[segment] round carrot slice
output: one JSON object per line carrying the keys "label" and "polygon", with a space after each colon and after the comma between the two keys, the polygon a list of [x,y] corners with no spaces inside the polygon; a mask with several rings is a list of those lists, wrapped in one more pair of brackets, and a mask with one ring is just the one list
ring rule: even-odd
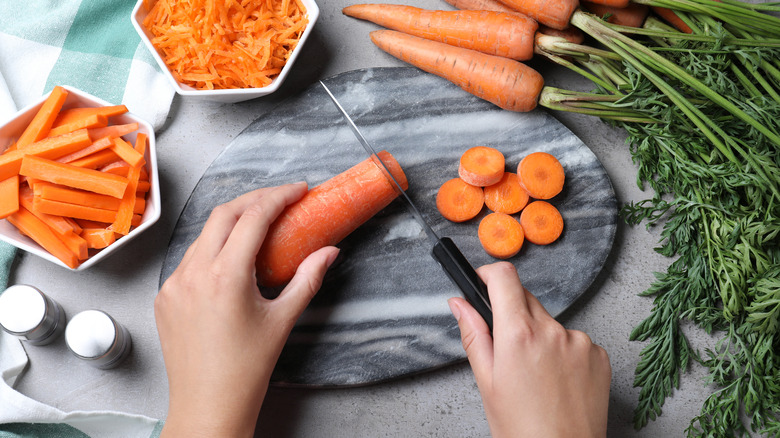
{"label": "round carrot slice", "polygon": [[517,254],[520,250],[524,241],[524,231],[521,225],[516,219],[509,215],[504,213],[492,213],[483,218],[478,229],[478,237],[484,249],[490,256],[501,259],[507,259]]}
{"label": "round carrot slice", "polygon": [[523,158],[518,166],[518,175],[522,186],[532,198],[545,200],[552,198],[561,192],[563,188],[565,178],[563,166],[560,163],[553,155],[543,152],[534,152]]}
{"label": "round carrot slice", "polygon": [[477,146],[467,150],[460,158],[458,173],[461,179],[470,184],[475,186],[484,187],[492,185],[500,181],[503,176],[505,168],[505,157],[500,151],[494,148],[486,146]]}
{"label": "round carrot slice", "polygon": [[454,222],[463,222],[471,219],[477,216],[482,209],[484,202],[483,188],[468,184],[459,178],[453,178],[442,185],[437,193],[436,202],[437,208],[442,215],[447,219]]}
{"label": "round carrot slice", "polygon": [[498,183],[484,188],[485,200],[486,205],[491,211],[509,214],[513,214],[519,212],[527,205],[529,198],[528,194],[520,184],[519,178],[517,174],[510,172],[505,172],[502,179]]}
{"label": "round carrot slice", "polygon": [[520,223],[524,231],[526,239],[530,242],[539,245],[547,245],[558,239],[562,232],[564,224],[563,219],[558,209],[551,204],[545,201],[534,201],[527,205],[522,212],[520,218]]}

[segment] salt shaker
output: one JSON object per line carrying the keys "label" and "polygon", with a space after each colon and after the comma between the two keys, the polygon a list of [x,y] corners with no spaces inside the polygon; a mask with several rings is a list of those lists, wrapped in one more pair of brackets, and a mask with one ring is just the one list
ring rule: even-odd
{"label": "salt shaker", "polygon": [[131,349],[131,338],[129,332],[106,313],[98,310],[85,310],[72,317],[65,330],[65,338],[68,348],[79,358],[100,369],[107,369],[116,367],[126,358]]}
{"label": "salt shaker", "polygon": [[27,285],[13,285],[5,290],[0,296],[0,327],[8,333],[33,345],[45,345],[51,343],[61,335],[65,327],[66,319],[64,309],[55,301],[33,286]]}

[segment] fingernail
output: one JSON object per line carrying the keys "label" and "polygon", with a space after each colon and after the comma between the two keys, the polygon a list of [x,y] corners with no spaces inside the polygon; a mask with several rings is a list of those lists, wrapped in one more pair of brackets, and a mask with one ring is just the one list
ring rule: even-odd
{"label": "fingernail", "polygon": [[456,320],[456,321],[460,321],[461,313],[460,309],[457,304],[455,304],[454,300],[450,299],[449,298],[448,303],[448,304],[452,313]]}
{"label": "fingernail", "polygon": [[336,259],[340,252],[340,248],[335,248],[335,250],[331,252],[326,261],[326,264],[328,268],[334,263]]}

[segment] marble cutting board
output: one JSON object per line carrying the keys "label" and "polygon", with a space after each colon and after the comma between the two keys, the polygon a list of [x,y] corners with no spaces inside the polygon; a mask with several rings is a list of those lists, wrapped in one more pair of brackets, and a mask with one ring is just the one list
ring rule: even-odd
{"label": "marble cutting board", "polygon": [[[448,222],[435,211],[435,193],[442,183],[457,176],[458,157],[471,146],[488,145],[500,149],[506,156],[508,170],[514,171],[522,156],[534,151],[547,151],[560,159],[568,176],[564,191],[550,202],[559,208],[565,220],[565,232],[556,243],[543,247],[526,243],[518,256],[509,260],[516,265],[525,287],[535,294],[551,314],[557,316],[585,292],[600,271],[612,246],[617,222],[617,204],[611,183],[602,165],[586,145],[547,112],[540,110],[522,114],[505,111],[470,95],[446,81],[413,68],[380,68],[350,71],[324,80],[374,148],[389,150],[404,168],[409,180],[408,193],[440,236],[450,236],[475,267],[496,261],[483,251],[476,236],[479,219],[488,213],[485,209],[479,217],[462,225]],[[445,300],[460,293],[430,255],[431,246],[422,229],[399,198],[340,244],[341,252],[319,292],[294,329],[272,378],[274,384],[312,386],[346,386],[370,384],[428,370],[465,360],[458,329]],[[172,273],[189,245],[197,237],[212,208],[252,189],[303,180],[313,186],[368,158],[322,88],[316,83],[253,122],[217,157],[196,186],[175,227],[161,273],[160,284]]]}

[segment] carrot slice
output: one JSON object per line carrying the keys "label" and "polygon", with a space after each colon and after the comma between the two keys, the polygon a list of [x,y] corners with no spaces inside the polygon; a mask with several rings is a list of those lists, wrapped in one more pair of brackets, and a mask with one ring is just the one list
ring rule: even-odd
{"label": "carrot slice", "polygon": [[539,245],[547,245],[558,239],[562,232],[564,224],[563,219],[558,209],[551,204],[545,201],[534,201],[525,207],[520,216],[520,221],[527,240],[532,243]]}
{"label": "carrot slice", "polygon": [[524,233],[523,228],[519,222],[513,217],[504,213],[491,213],[482,219],[478,228],[478,238],[484,249],[490,256],[501,259],[507,259],[517,254],[520,250],[524,241]]}
{"label": "carrot slice", "polygon": [[485,204],[491,211],[509,214],[514,214],[522,210],[527,204],[529,200],[528,194],[521,185],[517,174],[510,172],[505,172],[503,178],[498,183],[484,188]]}
{"label": "carrot slice", "polygon": [[52,128],[49,132],[48,136],[55,136],[60,135],[80,129],[91,128],[99,128],[106,127],[108,123],[108,118],[101,115],[93,115],[86,118],[81,119],[56,127]]}
{"label": "carrot slice", "polygon": [[30,144],[45,138],[48,134],[54,121],[63,105],[68,95],[68,91],[59,86],[55,86],[43,104],[17,141],[17,148],[23,148]]}
{"label": "carrot slice", "polygon": [[86,130],[80,130],[60,136],[48,138],[28,145],[24,150],[17,149],[0,155],[0,179],[4,179],[19,173],[22,161],[25,156],[37,156],[49,159],[56,159],[64,155],[69,154],[84,147],[90,143],[90,140]]}
{"label": "carrot slice", "polygon": [[439,189],[436,198],[436,205],[439,212],[447,219],[453,222],[463,222],[471,219],[477,216],[482,209],[484,202],[484,193],[482,188],[467,183],[459,178],[453,178],[442,185]]}
{"label": "carrot slice", "polygon": [[477,146],[469,149],[460,157],[458,173],[460,177],[467,183],[476,186],[483,187],[495,184],[501,180],[504,174],[505,168],[505,157],[500,151],[494,148],[485,146]]}
{"label": "carrot slice", "polygon": [[118,198],[122,197],[128,182],[127,178],[90,169],[86,169],[67,164],[59,163],[55,161],[25,155],[19,174],[50,182],[80,189],[108,195]]}
{"label": "carrot slice", "polygon": [[55,257],[71,268],[76,268],[79,263],[77,255],[72,251],[68,247],[48,226],[29,211],[22,206],[18,211],[7,218],[8,221],[18,229],[23,234],[29,237]]}
{"label": "carrot slice", "polygon": [[5,218],[19,210],[19,177],[15,175],[0,182],[0,219]]}
{"label": "carrot slice", "polygon": [[518,166],[518,175],[520,179],[520,183],[532,198],[545,200],[552,198],[561,192],[563,188],[565,177],[563,166],[553,155],[545,152],[534,152],[523,158]]}
{"label": "carrot slice", "polygon": [[[324,246],[336,244],[392,202],[399,194],[394,185],[390,183],[384,171],[370,158],[348,169],[309,191],[301,200],[287,207],[270,228],[257,258],[256,266],[258,279],[261,285],[271,287],[282,285],[291,279],[299,265],[308,255]],[[382,151],[377,154],[389,168],[390,172],[404,189],[409,185],[401,167],[390,153]]]}
{"label": "carrot slice", "polygon": [[83,107],[64,109],[60,111],[54,122],[53,127],[57,127],[71,123],[97,115],[108,118],[126,113],[129,111],[125,105],[115,105],[113,106],[91,107]]}

